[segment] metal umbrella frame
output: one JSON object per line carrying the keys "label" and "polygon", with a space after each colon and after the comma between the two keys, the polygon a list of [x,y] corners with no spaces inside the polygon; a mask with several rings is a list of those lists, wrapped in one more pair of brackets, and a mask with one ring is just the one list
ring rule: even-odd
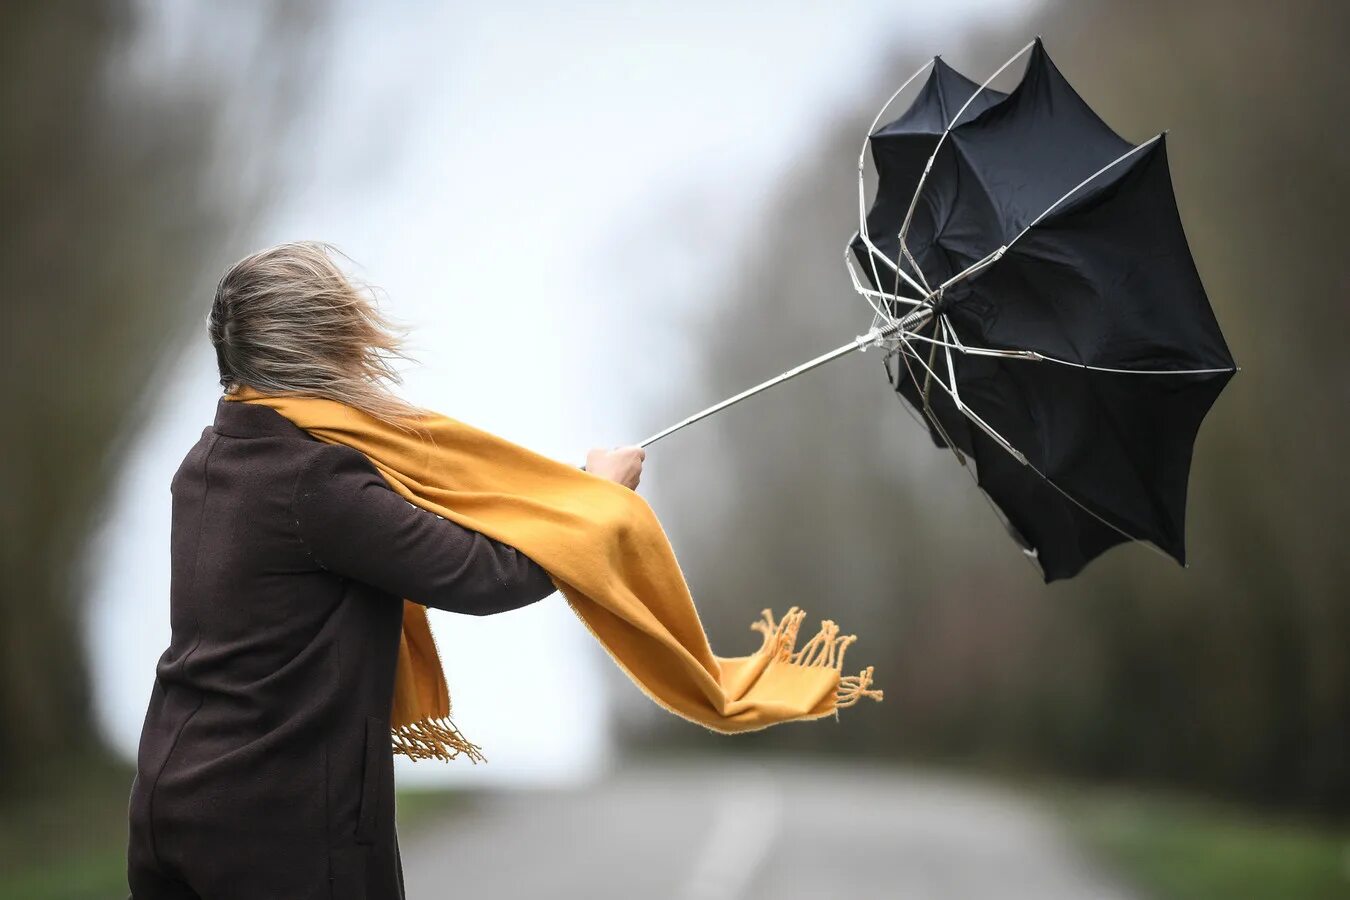
{"label": "metal umbrella frame", "polygon": [[[638,446],[647,447],[694,423],[841,357],[875,347],[884,350],[888,374],[897,385],[899,359],[914,384],[922,383],[920,408],[928,423],[952,451],[1004,525],[1013,531],[1007,518],[979,484],[959,447],[950,439],[928,402],[933,385],[945,394],[957,411],[996,445],[1074,505],[1127,540],[1142,543],[1164,557],[1169,556],[1151,540],[1145,540],[1091,510],[1052,479],[960,398],[955,361],[964,357],[992,357],[1035,365],[1057,365],[1104,373],[1131,375],[1200,375],[1237,372],[1239,367],[1176,369],[1130,369],[1095,366],[1028,349],[982,347],[962,340],[948,315],[944,299],[948,290],[993,266],[1035,226],[1081,190],[1162,139],[1166,132],[1159,133],[1105,163],[1044,209],[1007,242],[933,287],[909,249],[909,233],[916,209],[941,148],[966,111],[999,75],[1040,43],[1039,35],[1003,63],[969,96],[939,136],[915,188],[898,235],[898,251],[894,258],[879,249],[869,233],[865,178],[868,145],[887,111],[907,88],[939,62],[939,56],[927,61],[905,80],[878,111],[864,139],[857,162],[858,230],[845,245],[844,260],[854,290],[868,305],[873,315],[869,329],[849,342],[704,409],[644,439]],[[857,243],[864,247],[873,287],[868,287],[860,278],[850,251]],[[1036,565],[1037,551],[1023,546],[1024,555]],[[892,290],[883,289],[882,272],[891,277]],[[907,262],[915,275],[905,270]]]}

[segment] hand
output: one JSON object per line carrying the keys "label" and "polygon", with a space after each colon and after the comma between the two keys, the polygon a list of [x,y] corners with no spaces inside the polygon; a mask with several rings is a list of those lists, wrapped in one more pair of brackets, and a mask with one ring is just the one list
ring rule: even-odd
{"label": "hand", "polygon": [[644,449],[634,446],[611,449],[595,448],[588,452],[585,469],[592,474],[607,479],[634,490],[638,487],[646,454]]}

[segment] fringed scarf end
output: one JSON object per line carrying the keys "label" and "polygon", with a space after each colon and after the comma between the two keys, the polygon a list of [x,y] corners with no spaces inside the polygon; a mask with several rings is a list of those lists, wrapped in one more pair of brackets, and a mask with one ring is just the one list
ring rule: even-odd
{"label": "fringed scarf end", "polygon": [[[856,635],[841,635],[838,625],[833,620],[824,620],[819,631],[799,649],[794,648],[806,612],[797,607],[792,607],[776,623],[770,609],[762,610],[761,619],[751,625],[752,630],[759,631],[765,638],[760,652],[769,654],[770,661],[804,667],[831,668],[841,673],[847,648],[857,640]],[[840,677],[836,693],[835,709],[850,707],[865,697],[880,702],[885,695],[881,689],[871,689],[874,667],[868,666],[857,675]]]}
{"label": "fringed scarf end", "polygon": [[394,752],[414,760],[437,759],[448,762],[462,755],[475,764],[486,761],[479,746],[467,740],[448,717],[425,719],[393,727],[391,733]]}

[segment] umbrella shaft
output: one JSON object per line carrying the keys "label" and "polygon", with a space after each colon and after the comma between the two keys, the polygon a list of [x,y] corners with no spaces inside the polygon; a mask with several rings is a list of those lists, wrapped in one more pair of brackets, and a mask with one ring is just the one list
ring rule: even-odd
{"label": "umbrella shaft", "polygon": [[841,357],[862,349],[894,333],[920,326],[932,317],[932,307],[923,306],[913,310],[900,320],[880,328],[876,328],[846,344],[803,363],[774,377],[704,409],[657,433],[640,442],[637,446],[644,448],[686,427],[760,393]]}

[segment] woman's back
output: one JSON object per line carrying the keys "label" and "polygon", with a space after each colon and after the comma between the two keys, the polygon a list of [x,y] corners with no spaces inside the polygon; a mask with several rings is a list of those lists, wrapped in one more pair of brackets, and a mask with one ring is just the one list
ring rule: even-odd
{"label": "woman's back", "polygon": [[131,878],[134,897],[401,897],[394,828],[390,709],[403,609],[402,599],[482,615],[524,605],[552,592],[547,575],[521,554],[408,504],[391,491],[360,452],[318,442],[269,408],[221,400],[215,422],[186,456],[173,481],[171,643],[159,662],[144,727],[131,803]]}

